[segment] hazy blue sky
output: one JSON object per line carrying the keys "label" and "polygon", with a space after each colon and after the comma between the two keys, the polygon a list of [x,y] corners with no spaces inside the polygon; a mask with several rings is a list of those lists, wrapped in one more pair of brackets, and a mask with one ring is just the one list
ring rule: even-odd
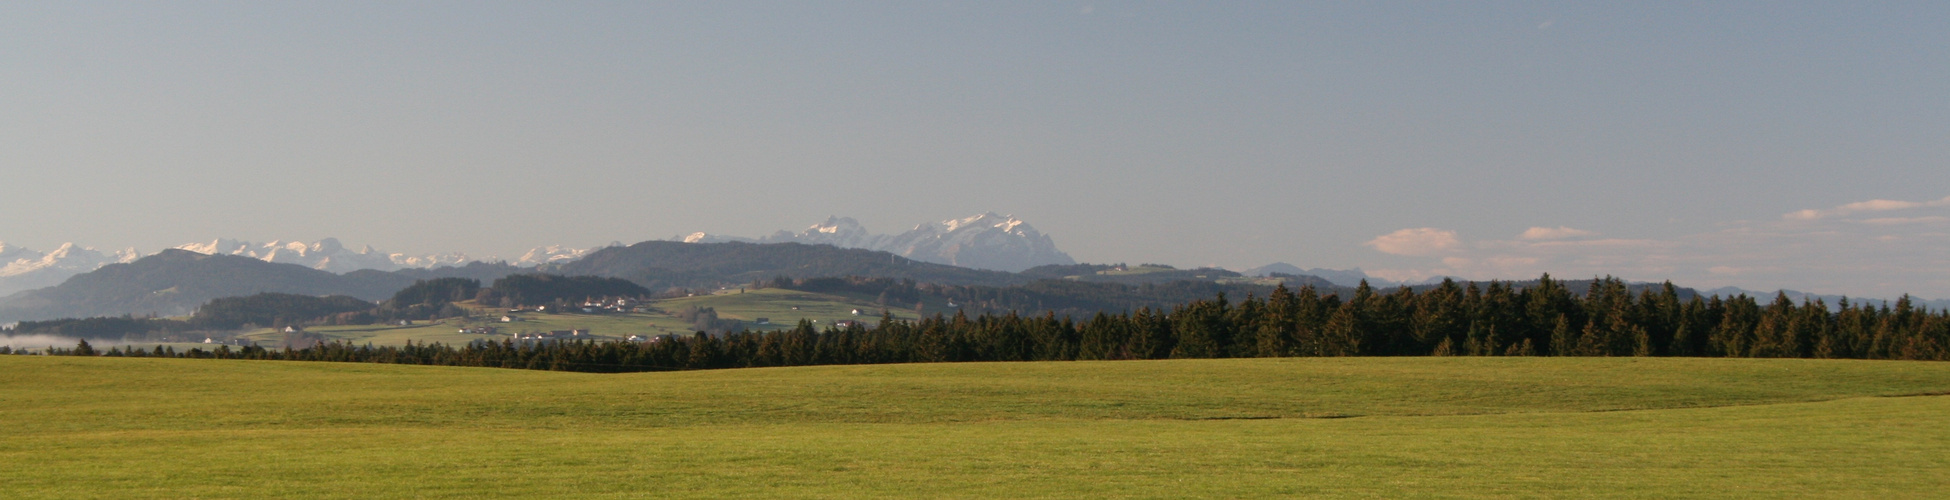
{"label": "hazy blue sky", "polygon": [[1608,274],[1700,286],[1787,287],[1827,293],[1950,295],[1950,2],[1309,3],[1269,2],[449,3],[0,3],[0,240],[45,251],[63,242],[149,250],[223,236],[253,240],[336,238],[396,251],[514,255],[533,245],[630,242],[696,231],[752,236],[850,214],[878,232],[990,210],[1022,216],[1082,261],[1249,267],[1280,260],[1307,267],[1356,267],[1394,278],[1444,274],[1489,278]]}

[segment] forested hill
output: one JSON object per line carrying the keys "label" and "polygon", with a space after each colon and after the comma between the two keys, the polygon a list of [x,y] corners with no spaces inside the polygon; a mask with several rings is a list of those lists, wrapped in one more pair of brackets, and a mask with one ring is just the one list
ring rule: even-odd
{"label": "forested hill", "polygon": [[0,299],[0,322],[135,314],[184,315],[212,299],[245,296],[268,292],[317,296],[344,295],[370,301],[384,299],[420,279],[439,277],[444,273],[466,277],[505,275],[518,269],[507,265],[483,265],[399,273],[364,270],[341,275],[293,264],[272,263],[248,257],[203,254],[172,249],[128,263],[111,265],[76,276],[57,286],[22,292]]}
{"label": "forested hill", "polygon": [[[490,282],[514,274],[532,272],[532,268],[519,267],[502,262],[491,263],[476,261],[459,267],[417,268],[410,268],[393,271],[387,273],[406,277],[408,284],[415,280],[433,280],[447,278],[462,278],[475,280],[481,282]],[[367,271],[356,271],[347,275]]]}
{"label": "forested hill", "polygon": [[661,290],[673,287],[709,287],[729,283],[747,283],[771,280],[779,276],[802,278],[849,276],[907,279],[928,283],[1001,286],[1023,283],[1031,280],[1013,273],[979,270],[915,261],[886,252],[794,243],[754,244],[737,242],[717,243],[689,243],[665,241],[646,241],[629,246],[604,248],[576,261],[543,267],[541,271],[564,275],[589,275],[627,279],[653,290]]}

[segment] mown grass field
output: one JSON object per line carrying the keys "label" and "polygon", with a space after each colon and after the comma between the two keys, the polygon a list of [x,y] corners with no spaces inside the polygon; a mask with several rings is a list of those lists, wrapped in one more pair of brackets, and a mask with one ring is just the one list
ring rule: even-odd
{"label": "mown grass field", "polygon": [[1376,358],[933,364],[760,369],[610,375],[362,364],[0,356],[0,498],[225,498],[229,497],[426,498],[533,497],[1270,497],[1670,497],[1931,498],[1950,488],[1950,388],[1950,364],[1870,361],[1587,358]]}

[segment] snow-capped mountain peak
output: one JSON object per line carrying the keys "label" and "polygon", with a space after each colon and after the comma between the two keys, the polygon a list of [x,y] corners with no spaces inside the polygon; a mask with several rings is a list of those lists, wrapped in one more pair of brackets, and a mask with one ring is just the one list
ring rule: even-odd
{"label": "snow-capped mountain peak", "polygon": [[141,255],[133,248],[107,253],[68,242],[47,253],[43,253],[20,247],[0,244],[0,296],[18,291],[55,285],[73,275],[94,270],[106,265],[133,261]]}
{"label": "snow-capped mountain peak", "polygon": [[884,244],[889,251],[921,260],[973,268],[1017,271],[1042,265],[1060,264],[1064,265],[1075,264],[1074,260],[1057,248],[1051,238],[1037,231],[1027,223],[1015,217],[986,212],[974,216],[921,225],[910,231],[890,237]]}
{"label": "snow-capped mountain peak", "polygon": [[[943,232],[954,232],[969,228],[993,228],[1005,233],[1023,236],[1035,231],[1023,221],[1013,216],[998,215],[992,211],[965,218],[946,220],[933,224]],[[917,230],[931,224],[916,225]]]}
{"label": "snow-capped mountain peak", "polygon": [[[326,238],[311,242],[276,240],[261,244],[226,238],[217,238],[204,242],[183,244],[175,248],[208,255],[225,255],[247,257],[275,263],[289,263],[337,273],[369,269],[387,271],[409,268],[430,268],[465,265],[479,260],[459,252],[423,255],[382,252],[367,244],[354,251],[335,238]],[[145,255],[133,248],[109,253],[67,242],[47,254],[0,242],[0,295],[56,285],[74,275],[89,272],[110,264],[131,262]],[[533,249],[514,265],[530,266],[579,258],[594,250],[573,248],[558,245]]]}
{"label": "snow-capped mountain peak", "polygon": [[732,241],[817,244],[885,251],[921,261],[984,269],[1015,271],[1046,264],[1075,264],[1074,260],[1056,248],[1052,240],[1018,218],[987,212],[973,216],[919,224],[909,231],[896,235],[873,234],[853,218],[833,216],[798,233],[780,231],[770,236],[752,239],[697,233],[675,239],[692,243],[708,243]]}
{"label": "snow-capped mountain peak", "polygon": [[239,255],[250,251],[250,243],[235,240],[218,238],[208,243],[195,243],[180,245],[175,248],[208,255]]}
{"label": "snow-capped mountain peak", "polygon": [[313,242],[274,240],[268,243],[258,244],[237,240],[219,238],[207,243],[196,243],[181,245],[176,248],[204,254],[243,256],[276,263],[289,263],[337,273],[366,269],[389,271],[405,268],[426,268],[465,264],[475,260],[462,253],[419,255],[380,252],[367,244],[356,252],[348,249],[337,238],[326,238]]}
{"label": "snow-capped mountain peak", "polygon": [[594,250],[593,248],[574,248],[562,245],[552,245],[531,249],[512,264],[519,266],[533,266],[543,264],[573,260],[581,258]]}
{"label": "snow-capped mountain peak", "polygon": [[781,231],[768,238],[761,238],[765,242],[774,242],[793,241],[810,244],[827,244],[848,248],[870,248],[877,243],[876,237],[855,219],[848,217],[829,216],[825,222],[812,225],[804,232],[793,234]]}
{"label": "snow-capped mountain peak", "polygon": [[38,258],[40,254],[37,252],[16,246],[9,245],[3,241],[0,241],[0,264],[4,264],[22,258]]}

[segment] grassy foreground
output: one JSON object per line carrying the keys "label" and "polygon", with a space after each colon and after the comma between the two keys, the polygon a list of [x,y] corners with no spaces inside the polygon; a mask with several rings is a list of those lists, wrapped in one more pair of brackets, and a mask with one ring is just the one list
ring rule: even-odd
{"label": "grassy foreground", "polygon": [[1340,358],[847,366],[610,375],[389,365],[6,356],[0,358],[0,498],[423,497],[1077,497],[1930,497],[1950,488],[1950,397],[1950,363],[1664,358]]}

